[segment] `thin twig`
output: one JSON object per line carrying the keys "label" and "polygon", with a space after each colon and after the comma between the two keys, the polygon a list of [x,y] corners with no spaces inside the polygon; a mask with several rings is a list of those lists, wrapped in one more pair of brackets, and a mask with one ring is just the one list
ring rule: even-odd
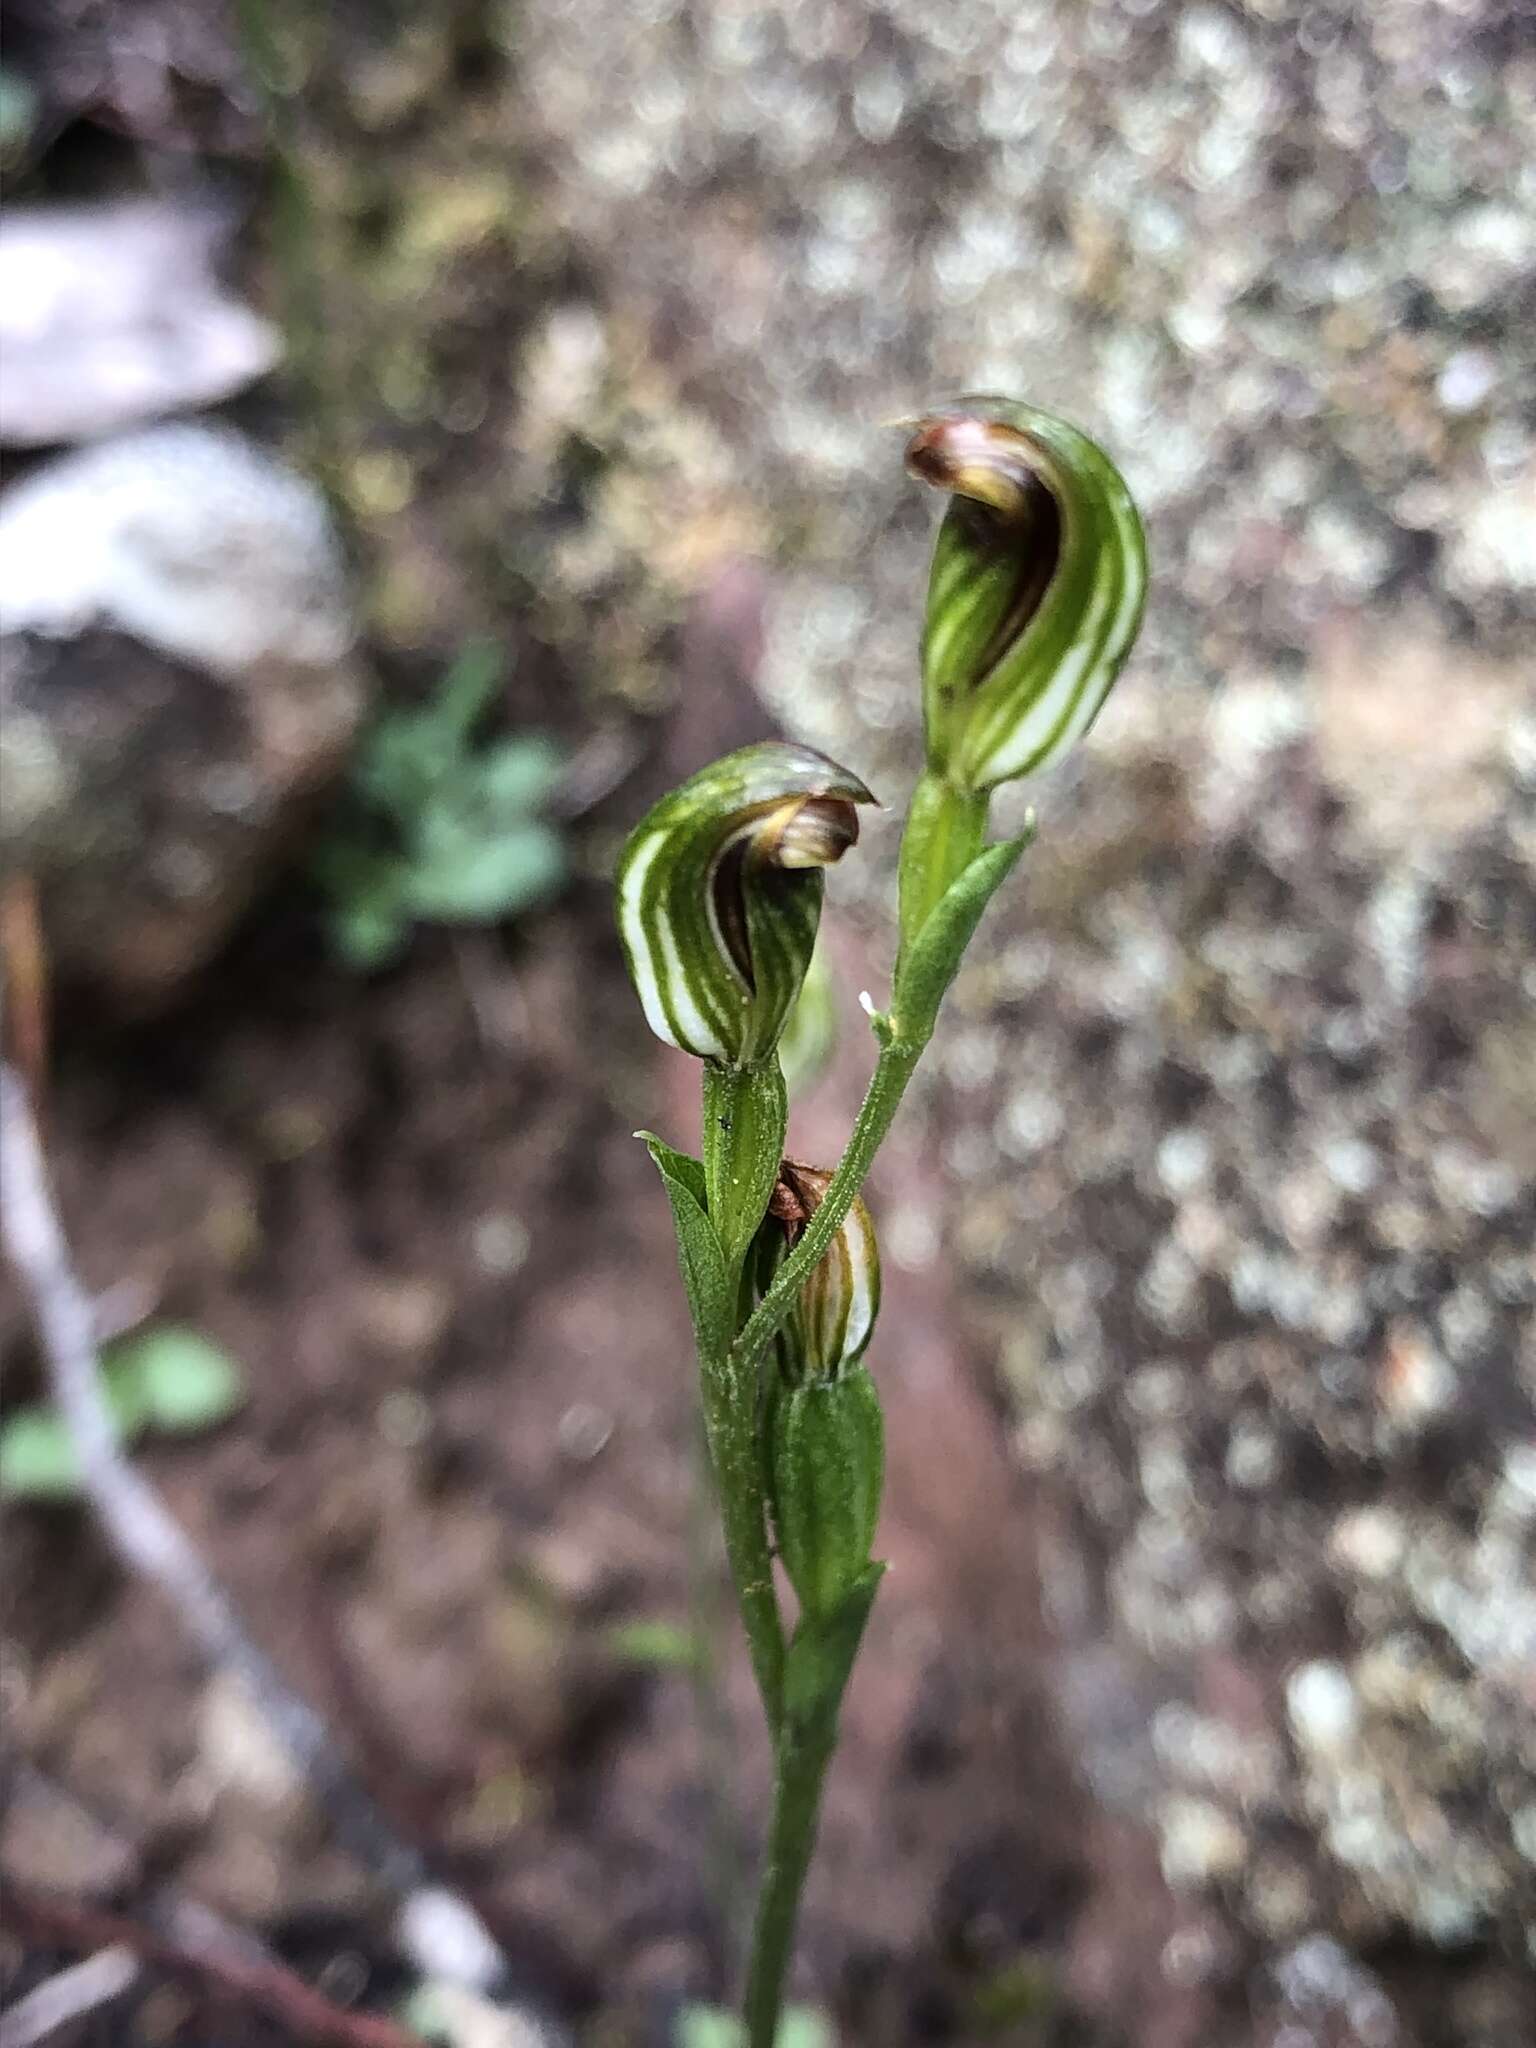
{"label": "thin twig", "polygon": [[624,782],[636,765],[641,751],[632,733],[611,726],[592,735],[567,762],[549,806],[553,816],[570,822],[597,806]]}
{"label": "thin twig", "polygon": [[34,876],[18,873],[0,885],[0,989],[3,993],[0,1016],[5,1052],[25,1078],[35,1102],[44,1103],[48,1063],[49,963]]}
{"label": "thin twig", "polygon": [[222,1948],[198,1950],[146,1928],[129,1919],[0,1881],[0,1901],[7,1923],[25,1939],[67,1948],[126,1950],[153,1965],[204,1987],[214,1987],[273,2017],[297,2038],[316,2048],[421,2048],[417,2037],[384,2018],[346,2011],[311,1988],[304,1980],[275,1961],[247,1959]]}
{"label": "thin twig", "polygon": [[20,1077],[8,1066],[0,1070],[0,1228],[5,1251],[28,1293],[42,1340],[51,1393],[79,1460],[82,1485],[112,1545],[127,1564],[168,1598],[212,1665],[234,1671],[245,1682],[288,1753],[321,1796],[339,1829],[386,1883],[401,1889],[425,1880],[418,1855],[395,1839],[355,1784],[321,1720],[248,1637],[226,1596],[152,1486],[122,1454],[114,1421],[106,1400],[96,1348],[97,1309],[76,1275],[55,1210],[34,1118]]}
{"label": "thin twig", "polygon": [[96,1344],[97,1311],[75,1271],[53,1200],[38,1133],[24,1084],[9,1065],[0,1065],[0,1240],[27,1293],[41,1339],[52,1397],[69,1433],[80,1467],[82,1486],[110,1542],[128,1566],[156,1587],[172,1605],[212,1666],[237,1673],[326,1812],[339,1839],[402,1901],[396,1934],[414,1963],[426,1973],[487,1990],[506,1979],[508,1966],[501,1949],[468,1902],[434,1882],[422,1853],[396,1834],[354,1775],[322,1720],[247,1634],[228,1598],[154,1488],[123,1455],[104,1392]]}
{"label": "thin twig", "polygon": [[140,1976],[140,1963],[128,1946],[118,1944],[101,1948],[82,1961],[57,1972],[0,2013],[0,2048],[37,2048],[65,2029],[121,1998]]}

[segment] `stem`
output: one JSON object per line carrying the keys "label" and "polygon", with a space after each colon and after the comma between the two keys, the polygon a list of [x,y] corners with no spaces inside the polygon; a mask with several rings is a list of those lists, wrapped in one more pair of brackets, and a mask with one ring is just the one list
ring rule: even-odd
{"label": "stem", "polygon": [[894,1035],[885,1040],[846,1149],[824,1196],[795,1247],[732,1345],[728,1358],[752,1374],[790,1309],[801,1286],[827,1251],[862,1186],[880,1146],[888,1132],[914,1070],[927,1043],[931,1025],[914,1039],[901,1036],[899,1020]]}
{"label": "stem", "polygon": [[[759,1428],[760,1386],[757,1359],[741,1359],[732,1348],[718,1356],[700,1355],[700,1379],[706,1434],[718,1494],[726,1551],[755,1675],[770,1730],[777,1733],[781,1711],[784,1635],[774,1584]],[[703,1067],[703,1156],[708,1211],[726,1258],[732,1287],[767,1206],[782,1156],[787,1109],[782,1073],[775,1052],[762,1062],[738,1069],[708,1060]]]}
{"label": "stem", "polygon": [[917,783],[903,834],[899,865],[899,951],[904,957],[952,883],[979,853],[986,838],[990,796],[959,790],[937,772],[926,768]]}
{"label": "stem", "polygon": [[690,1622],[695,1648],[691,1677],[708,1804],[706,1878],[729,1949],[733,1953],[744,1930],[746,1859],[742,1817],[736,1788],[741,1784],[734,1724],[723,1692],[722,1651],[731,1614],[708,1444],[701,1416],[693,1437],[690,1465],[689,1560]]}
{"label": "stem", "polygon": [[770,1730],[776,1734],[781,1721],[784,1653],[783,1627],[774,1586],[758,1428],[758,1376],[755,1364],[742,1364],[731,1351],[720,1358],[700,1358],[700,1377],[705,1426],[730,1570],[755,1676]]}
{"label": "stem", "polygon": [[749,2048],[774,2048],[803,1886],[815,1845],[823,1784],[836,1742],[836,1714],[813,1738],[787,1729],[781,1738],[776,1757],[772,1819],[754,1926],[744,2009]]}
{"label": "stem", "polygon": [[823,1783],[836,1746],[842,1701],[884,1565],[873,1564],[837,1609],[823,1619],[803,1618],[788,1654],[785,1715],[776,1743],[773,1814],[755,1919],[744,2006],[749,2048],[774,2048],[802,1890],[815,1845]]}
{"label": "stem", "polygon": [[765,1060],[737,1068],[706,1060],[702,1074],[702,1154],[706,1187],[706,1204],[733,1278],[764,1217],[782,1161],[788,1110],[783,1073],[775,1050]]}
{"label": "stem", "polygon": [[916,1001],[905,1001],[903,967],[915,939],[953,884],[973,863],[985,842],[989,797],[959,791],[937,774],[926,770],[920,779],[904,833],[901,854],[901,939],[895,978],[893,1013],[874,1022],[882,1048],[849,1142],[824,1197],[795,1248],[731,1347],[730,1356],[753,1370],[790,1310],[798,1290],[834,1240],[887,1134],[915,1068],[930,1039],[943,987]]}

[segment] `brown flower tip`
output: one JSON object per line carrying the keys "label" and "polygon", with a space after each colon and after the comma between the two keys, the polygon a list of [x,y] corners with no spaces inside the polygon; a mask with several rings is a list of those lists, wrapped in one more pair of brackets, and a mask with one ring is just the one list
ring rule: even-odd
{"label": "brown flower tip", "polygon": [[783,869],[820,869],[835,864],[849,848],[856,844],[859,836],[858,812],[852,802],[838,796],[808,797],[784,808],[765,821],[755,840],[755,853]]}

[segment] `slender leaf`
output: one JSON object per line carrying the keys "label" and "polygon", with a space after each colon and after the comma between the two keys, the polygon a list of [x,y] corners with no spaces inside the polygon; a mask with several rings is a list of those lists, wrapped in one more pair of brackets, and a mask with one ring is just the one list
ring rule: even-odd
{"label": "slender leaf", "polygon": [[931,1034],[940,1005],[957,972],[964,953],[991,898],[1017,864],[1034,835],[1032,823],[1022,836],[987,847],[968,864],[930,913],[901,963],[893,996],[892,1015],[897,1034],[909,1043],[921,1043]]}
{"label": "slender leaf", "polygon": [[651,1133],[639,1133],[659,1171],[672,1209],[681,1268],[700,1351],[707,1356],[720,1351],[729,1340],[732,1300],[725,1258],[714,1229],[702,1205],[702,1167],[695,1161],[674,1151]]}

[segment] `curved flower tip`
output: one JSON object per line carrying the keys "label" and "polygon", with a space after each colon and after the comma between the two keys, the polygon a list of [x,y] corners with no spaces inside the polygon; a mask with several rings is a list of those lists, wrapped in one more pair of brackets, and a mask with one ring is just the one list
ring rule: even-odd
{"label": "curved flower tip", "polygon": [[822,904],[823,872],[858,840],[858,806],[875,801],[859,779],[813,749],[784,742],[766,742],[741,749],[699,772],[656,805],[632,832],[617,865],[618,923],[630,970],[649,1022],[660,1038],[696,1056],[739,1067],[766,1057],[776,1046],[809,965]]}
{"label": "curved flower tip", "polygon": [[935,546],[923,638],[924,707],[929,766],[960,789],[980,793],[1049,765],[1091,726],[1138,635],[1148,578],[1141,520],[1119,471],[1089,437],[1053,414],[1006,398],[976,396],[918,420],[905,452],[911,474],[952,494]]}

